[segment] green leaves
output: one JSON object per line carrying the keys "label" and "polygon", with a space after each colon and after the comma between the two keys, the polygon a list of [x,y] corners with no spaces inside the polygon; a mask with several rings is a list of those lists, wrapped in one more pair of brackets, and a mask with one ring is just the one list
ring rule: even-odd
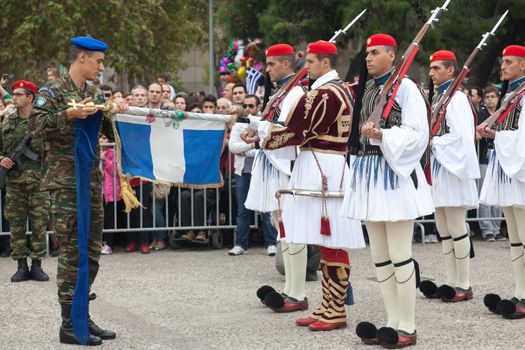
{"label": "green leaves", "polygon": [[[345,25],[352,18],[364,8],[369,9],[364,18],[350,32],[348,38],[358,40],[374,33],[389,33],[395,37],[401,52],[405,49],[429,16],[432,9],[442,5],[445,0],[389,0],[381,1],[359,0],[327,0],[323,1],[311,0],[266,0],[219,0],[217,4],[219,18],[226,28],[228,40],[234,37],[243,39],[261,36],[267,45],[278,42],[289,42],[295,45],[315,40],[328,39],[334,31]],[[450,4],[447,12],[423,40],[421,50],[416,59],[425,68],[428,64],[428,57],[435,51],[441,49],[450,49],[455,51],[460,61],[464,61],[481,39],[481,35],[492,28],[498,18],[506,9],[510,9],[510,14],[487,49],[476,60],[472,76],[476,77],[475,84],[484,85],[489,78],[497,79],[497,73],[489,77],[489,73],[503,47],[511,43],[523,43],[525,39],[525,11],[525,0],[454,0]]]}
{"label": "green leaves", "polygon": [[190,2],[182,0],[152,0],[144,1],[136,0],[44,1],[29,0],[20,2],[10,1],[0,1],[0,41],[3,45],[0,55],[0,69],[4,72],[15,73],[17,78],[29,79],[39,83],[44,81],[46,68],[60,64],[68,65],[70,38],[74,36],[92,36],[107,42],[110,48],[107,53],[106,64],[116,69],[117,73],[126,71],[131,81],[152,80],[158,72],[165,71],[176,72],[181,65],[182,54],[195,45],[200,45],[204,42],[207,23],[207,0],[198,0]]}

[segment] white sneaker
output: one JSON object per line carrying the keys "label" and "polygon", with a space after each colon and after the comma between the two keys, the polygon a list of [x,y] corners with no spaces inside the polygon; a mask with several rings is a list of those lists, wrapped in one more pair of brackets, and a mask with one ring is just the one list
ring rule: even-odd
{"label": "white sneaker", "polygon": [[427,236],[426,234],[425,241],[427,243],[437,243],[438,241],[437,236],[434,234],[428,234]]}
{"label": "white sneaker", "polygon": [[236,256],[241,255],[246,253],[246,251],[245,249],[241,247],[236,245],[230,250],[228,254],[231,256]]}
{"label": "white sneaker", "polygon": [[106,255],[112,254],[112,248],[104,242],[103,246],[101,250],[101,254]]}
{"label": "white sneaker", "polygon": [[271,245],[267,247],[267,255],[270,256],[275,256],[276,254],[277,249],[275,245]]}

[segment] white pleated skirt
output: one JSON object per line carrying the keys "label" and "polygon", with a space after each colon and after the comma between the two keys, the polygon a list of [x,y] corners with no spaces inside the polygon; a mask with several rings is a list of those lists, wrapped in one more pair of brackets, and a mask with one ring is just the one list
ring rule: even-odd
{"label": "white pleated skirt", "polygon": [[[283,212],[282,216],[285,229],[285,241],[291,243],[314,244],[332,248],[351,249],[364,248],[365,244],[360,221],[352,220],[339,215],[343,198],[326,198],[327,214],[329,218],[331,235],[321,235],[321,222],[322,202],[321,198],[299,196],[283,195],[281,199]],[[288,188],[321,191],[321,175],[317,164],[311,151],[307,150],[300,153],[295,163]],[[327,177],[328,191],[333,192],[339,191],[344,168],[343,191],[345,182],[349,176],[349,171],[344,155],[316,152],[321,168]]]}
{"label": "white pleated skirt", "polygon": [[419,217],[432,214],[434,209],[430,187],[427,182],[423,171],[419,163],[416,168],[417,188],[412,178],[402,179],[396,175],[382,156],[374,155],[354,157],[351,162],[350,177],[346,184],[346,191],[341,214],[349,218],[366,221],[403,221],[415,219]]}
{"label": "white pleated skirt", "polygon": [[257,153],[252,166],[250,186],[245,203],[246,208],[263,213],[278,210],[278,203],[275,194],[278,189],[288,189],[289,177],[273,165],[262,150]]}
{"label": "white pleated skirt", "polygon": [[451,173],[444,167],[432,156],[431,164],[432,164],[431,172],[432,180],[432,195],[434,207],[463,207],[468,210],[478,208],[479,204],[479,196],[475,179],[462,179]]}
{"label": "white pleated skirt", "polygon": [[521,182],[507,176],[503,170],[497,158],[496,150],[492,149],[489,158],[489,162],[480,195],[480,203],[484,205],[506,207],[511,206],[525,208],[525,182]]}

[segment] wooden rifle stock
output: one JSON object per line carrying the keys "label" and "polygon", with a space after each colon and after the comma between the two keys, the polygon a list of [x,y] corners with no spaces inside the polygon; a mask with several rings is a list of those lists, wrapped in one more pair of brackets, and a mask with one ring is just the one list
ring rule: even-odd
{"label": "wooden rifle stock", "polygon": [[440,124],[446,113],[446,109],[448,104],[461,85],[464,80],[469,73],[469,67],[476,56],[487,44],[490,39],[495,36],[495,32],[506,17],[509,11],[508,9],[500,18],[490,32],[485,33],[479,43],[466,60],[460,72],[448,88],[443,97],[438,103],[432,112],[431,127],[432,135],[436,136]]}
{"label": "wooden rifle stock", "polygon": [[[291,89],[294,86],[307,75],[307,71],[304,66],[294,74],[280,89],[270,100],[261,114],[261,120],[267,120],[270,118]],[[351,27],[364,15],[367,10],[366,9],[362,11],[343,29],[338,30],[329,41],[330,42],[334,43],[344,35],[349,29]]]}
{"label": "wooden rifle stock", "polygon": [[509,107],[514,103],[518,101],[517,98],[525,92],[525,83],[522,83],[519,87],[510,94],[502,103],[499,109],[497,110],[486,119],[485,121],[490,129],[496,122],[498,123],[502,122],[505,118],[511,111]]}
{"label": "wooden rifle stock", "polygon": [[440,124],[445,115],[448,104],[459,88],[466,77],[470,72],[467,63],[465,65],[446,91],[444,95],[432,111],[431,122],[431,135],[436,136]]}
{"label": "wooden rifle stock", "polygon": [[419,31],[412,42],[402,56],[399,62],[395,67],[391,75],[384,85],[380,95],[380,99],[367,121],[369,122],[373,122],[375,128],[381,128],[381,119],[387,120],[395,100],[396,95],[402,79],[404,78],[419,49],[419,44],[433,23],[438,21],[440,16],[445,12],[450,1],[448,0],[441,6],[432,11],[432,15]]}
{"label": "wooden rifle stock", "polygon": [[276,109],[277,109],[279,105],[286,96],[291,89],[295,85],[306,76],[307,70],[303,67],[295,73],[281,88],[269,101],[261,114],[261,120],[267,120],[268,116],[271,116]]}

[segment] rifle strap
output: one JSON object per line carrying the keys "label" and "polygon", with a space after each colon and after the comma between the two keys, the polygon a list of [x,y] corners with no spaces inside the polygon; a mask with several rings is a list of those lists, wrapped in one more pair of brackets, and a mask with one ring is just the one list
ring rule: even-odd
{"label": "rifle strap", "polygon": [[520,93],[516,98],[514,102],[501,114],[497,121],[497,125],[498,124],[502,123],[505,119],[517,105],[523,97],[525,94],[525,90],[521,92]]}

